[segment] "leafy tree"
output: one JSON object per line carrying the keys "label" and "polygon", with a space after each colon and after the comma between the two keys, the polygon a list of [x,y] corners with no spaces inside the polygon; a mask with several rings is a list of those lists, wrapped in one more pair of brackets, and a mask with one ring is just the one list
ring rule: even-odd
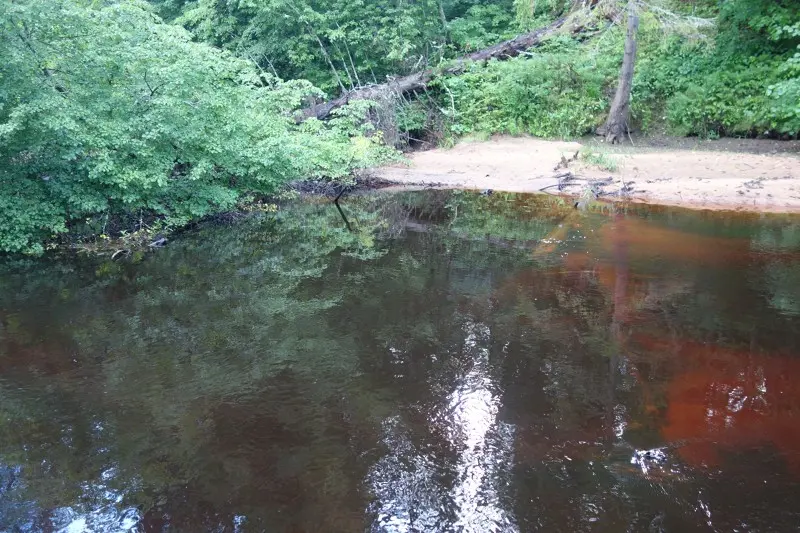
{"label": "leafy tree", "polygon": [[374,142],[351,138],[356,131],[347,117],[325,127],[313,120],[296,127],[292,113],[306,97],[320,93],[305,81],[282,82],[230,53],[192,42],[186,30],[162,23],[145,2],[134,0],[97,3],[78,0],[55,0],[45,9],[33,0],[1,3],[0,7],[0,208],[7,214],[0,223],[0,251],[39,252],[47,239],[65,231],[71,222],[101,213],[144,212],[164,217],[169,225],[179,225],[211,213],[231,208],[244,193],[270,193],[287,180],[316,175],[337,177],[372,161]]}
{"label": "leafy tree", "polygon": [[515,32],[511,1],[467,0],[372,1],[320,0],[304,0],[297,2],[278,0],[232,2],[212,0],[151,0],[165,17],[189,28],[199,39],[233,51],[238,55],[256,61],[265,69],[285,79],[302,78],[310,80],[332,94],[365,84],[383,81],[387,75],[399,75],[414,71],[459,52],[478,49]]}

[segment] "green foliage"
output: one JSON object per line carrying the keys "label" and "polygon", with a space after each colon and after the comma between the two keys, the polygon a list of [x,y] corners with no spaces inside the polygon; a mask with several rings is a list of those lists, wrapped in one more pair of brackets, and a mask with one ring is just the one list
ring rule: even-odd
{"label": "green foliage", "polygon": [[[197,38],[224,47],[284,78],[307,78],[331,94],[370,82],[380,82],[388,75],[401,75],[492,45],[519,32],[541,27],[577,5],[569,0],[422,0],[418,2],[374,2],[330,0],[220,2],[216,0],[152,0],[162,13],[191,29]],[[800,4],[790,0],[695,0],[658,0],[642,5],[638,55],[632,101],[634,125],[645,131],[655,128],[683,135],[795,135],[800,129]],[[564,36],[524,57],[506,63],[475,66],[462,75],[438,81],[437,106],[449,125],[445,135],[484,135],[496,132],[568,137],[584,134],[602,122],[615,86],[623,45],[624,29],[619,24],[607,25],[619,4],[608,0],[587,16],[597,19],[587,26],[600,30],[587,40],[583,34],[578,42]],[[423,114],[401,112],[398,121],[401,132],[419,131]],[[425,114],[426,125],[431,122],[430,106]]]}
{"label": "green foliage", "polygon": [[70,223],[99,213],[148,212],[175,226],[234,206],[241,195],[249,193],[269,194],[287,180],[313,175],[338,176],[375,161],[378,137],[366,141],[345,118],[327,125],[309,123],[296,127],[292,114],[308,96],[320,92],[304,81],[282,82],[229,53],[191,42],[189,34],[179,27],[163,24],[145,3],[134,0],[98,4],[72,0],[56,0],[45,9],[32,0],[0,4],[0,205],[8,215],[0,223],[0,252],[41,252],[44,242],[65,231]]}
{"label": "green foliage", "polygon": [[489,62],[486,66],[474,65],[466,73],[441,80],[447,94],[442,96],[442,107],[446,108],[448,95],[453,95],[455,112],[451,128],[453,133],[460,135],[476,132],[526,134],[547,137],[571,137],[586,133],[601,122],[603,112],[608,105],[605,88],[615,76],[616,67],[602,54],[590,53],[573,41],[560,37],[530,57],[523,57],[505,62]]}
{"label": "green foliage", "polygon": [[769,99],[768,115],[771,120],[771,127],[776,128],[782,132],[790,134],[800,132],[800,44],[796,52],[779,67],[778,71],[779,79],[767,87],[767,95]]}
{"label": "green foliage", "polygon": [[495,4],[479,5],[470,8],[463,17],[456,19],[448,24],[451,48],[456,52],[470,52],[479,50],[513,36],[512,17],[506,6]]}
{"label": "green foliage", "polygon": [[346,88],[382,80],[388,75],[403,74],[440,61],[444,57],[488,44],[513,33],[511,1],[467,0],[423,0],[411,2],[328,0],[276,0],[229,2],[213,0],[151,0],[164,16],[190,29],[199,39],[233,51],[285,79],[300,78],[311,80],[332,95]]}
{"label": "green foliage", "polygon": [[428,116],[427,109],[423,104],[421,100],[416,100],[407,103],[405,102],[398,106],[396,113],[396,123],[399,131],[412,132],[423,130],[426,126],[428,121]]}
{"label": "green foliage", "polygon": [[528,31],[534,28],[541,26],[551,17],[559,15],[570,7],[571,2],[568,0],[514,0],[515,19],[521,30]]}
{"label": "green foliage", "polygon": [[766,84],[776,65],[768,60],[758,63],[756,59],[750,66],[735,70],[724,70],[711,73],[697,83],[690,82],[685,90],[667,101],[667,119],[675,132],[683,135],[696,134],[704,136],[711,135],[745,135],[755,132],[769,130],[769,124],[766,120],[767,101]]}
{"label": "green foliage", "polygon": [[[782,60],[769,57],[740,58],[727,64],[725,68],[719,68],[720,58],[716,51],[707,51],[704,44],[686,44],[674,39],[644,54],[639,63],[632,97],[636,114],[647,116],[647,109],[663,107],[663,117],[671,130],[680,135],[748,135],[764,132],[776,127],[791,128],[791,124],[779,122],[772,112],[768,94],[769,85],[775,81]],[[646,126],[652,126],[651,119],[646,121]]]}
{"label": "green foliage", "polygon": [[[696,12],[706,16],[716,14],[717,6],[704,2],[690,12],[686,6],[675,3],[673,12],[657,6],[643,12],[632,98],[633,123],[643,131],[666,130],[679,135],[719,136],[796,135],[800,130],[800,51],[800,7],[793,3],[756,0],[737,0],[721,4],[717,37],[707,23],[691,18]],[[559,36],[527,56],[506,62],[474,66],[463,74],[441,81],[440,107],[448,116],[452,135],[465,135],[493,133],[528,134],[546,137],[572,137],[587,133],[602,122],[616,82],[623,45],[622,27],[614,26],[597,38],[580,43]],[[532,9],[557,10],[556,3],[516,1],[517,18]]]}
{"label": "green foliage", "polygon": [[747,55],[757,55],[762,53],[783,54],[793,51],[794,46],[800,42],[800,6],[794,0],[728,0],[720,4],[718,46],[723,56],[732,57]]}
{"label": "green foliage", "polygon": [[606,151],[601,149],[596,149],[584,148],[580,153],[580,159],[589,164],[614,173],[618,168],[618,162],[613,156]]}
{"label": "green foliage", "polygon": [[797,134],[800,130],[800,54],[796,52],[800,37],[800,6],[792,2],[776,2],[764,0],[731,0],[721,4],[715,46],[671,37],[661,41],[652,41],[641,50],[634,87],[634,110],[648,118],[648,110],[662,108],[669,129],[680,135],[726,135]]}

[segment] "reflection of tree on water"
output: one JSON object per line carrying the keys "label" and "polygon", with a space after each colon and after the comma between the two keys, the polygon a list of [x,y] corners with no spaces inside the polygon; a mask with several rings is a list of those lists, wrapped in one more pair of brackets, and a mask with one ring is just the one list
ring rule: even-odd
{"label": "reflection of tree on water", "polygon": [[[190,531],[231,530],[246,518],[250,528],[282,529],[326,522],[335,529],[352,518],[360,525],[362,515],[339,503],[352,497],[352,492],[327,490],[321,506],[312,495],[317,487],[346,485],[348,435],[332,431],[342,426],[340,386],[355,373],[352,342],[326,327],[324,313],[336,305],[346,288],[341,283],[317,284],[317,280],[344,260],[341,251],[366,260],[382,256],[373,240],[376,214],[368,208],[359,213],[360,231],[346,232],[331,205],[304,205],[290,216],[280,213],[273,219],[230,227],[207,228],[137,264],[88,262],[73,272],[61,273],[59,264],[40,263],[7,272],[0,282],[0,309],[9,309],[0,338],[0,368],[5,379],[0,382],[0,461],[20,469],[17,482],[0,497],[0,514],[17,524],[34,523],[33,531],[86,522],[88,531],[113,531],[113,527],[97,525],[114,508],[119,516],[136,507],[144,530],[155,531],[170,527]],[[303,504],[314,510],[294,516],[287,511]],[[51,305],[46,314],[38,310],[43,301]],[[262,508],[262,501],[272,501],[269,511]]]}
{"label": "reflection of tree on water", "polygon": [[[13,490],[0,496],[3,517],[17,504],[47,525],[57,510],[69,507],[87,516],[110,505],[96,489],[84,502],[85,487],[105,486],[124,500],[111,505],[119,514],[136,507],[143,529],[360,531],[366,525],[376,531],[523,530],[644,530],[665,511],[677,527],[707,524],[695,488],[703,487],[702,504],[714,513],[715,527],[741,515],[733,502],[727,512],[718,501],[728,478],[704,479],[702,465],[665,447],[667,467],[657,464],[646,472],[628,462],[634,452],[663,446],[665,439],[708,438],[704,407],[740,409],[733,415],[716,417],[720,438],[738,450],[752,426],[792,454],[789,409],[796,409],[796,390],[780,376],[800,373],[778,349],[800,346],[791,312],[794,286],[781,279],[795,264],[779,254],[749,256],[742,235],[730,243],[680,230],[681,220],[642,221],[580,213],[510,195],[481,196],[440,192],[406,196],[377,210],[370,199],[348,199],[347,210],[354,231],[348,232],[333,205],[313,205],[252,226],[245,224],[189,236],[139,264],[51,265],[0,278],[0,458],[17,476]],[[740,349],[756,331],[753,354]],[[774,269],[765,291],[762,264]],[[729,267],[740,256],[754,261]],[[753,380],[736,372],[751,369]]]}
{"label": "reflection of tree on water", "polygon": [[[796,297],[785,297],[791,291],[800,295],[800,284],[788,282],[777,290],[773,273],[797,263],[791,252],[800,244],[754,253],[750,249],[758,238],[744,239],[735,225],[725,222],[731,237],[719,238],[668,227],[671,222],[616,216],[599,226],[593,225],[594,238],[586,238],[590,254],[569,244],[569,232],[580,232],[578,219],[570,231],[558,230],[559,245],[537,250],[536,258],[556,254],[563,258],[564,271],[534,271],[524,280],[537,287],[531,293],[556,292],[562,308],[572,310],[571,316],[548,321],[551,331],[574,325],[575,331],[598,346],[608,343],[609,380],[605,419],[620,447],[630,450],[637,444],[647,446],[666,438],[666,448],[636,452],[631,460],[648,478],[677,486],[688,481],[683,460],[696,469],[721,464],[723,456],[744,450],[762,450],[765,443],[778,447],[793,468],[800,438],[796,430],[798,389],[787,376],[800,376],[798,365],[775,353],[764,357],[746,353],[734,354],[722,347],[732,341],[753,345],[752,330],[771,331],[773,335],[762,335],[759,343],[791,344],[796,334],[765,318],[776,316],[764,304],[791,316]],[[636,473],[612,464],[621,494],[646,493]],[[745,287],[751,284],[763,290],[765,280],[771,293],[785,295],[780,299],[754,300]],[[698,500],[702,519],[711,522],[710,502]],[[659,337],[644,345],[640,340],[642,331],[655,332]],[[606,299],[598,308],[590,294],[599,289]],[[692,514],[692,502],[684,502],[679,513]],[[560,280],[560,286],[547,287],[547,278]],[[737,298],[745,296],[748,307],[742,307]]]}

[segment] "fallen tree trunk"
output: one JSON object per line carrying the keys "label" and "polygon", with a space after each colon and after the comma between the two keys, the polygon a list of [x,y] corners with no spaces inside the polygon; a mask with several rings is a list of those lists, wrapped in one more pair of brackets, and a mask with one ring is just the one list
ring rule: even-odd
{"label": "fallen tree trunk", "polygon": [[428,83],[437,75],[454,74],[463,70],[469,62],[486,61],[493,59],[503,60],[514,57],[539,44],[562,26],[568,17],[562,17],[546,27],[530,32],[454,60],[448,67],[441,69],[428,69],[402,77],[391,79],[385,83],[363,88],[348,92],[338,98],[304,109],[298,120],[302,121],[312,117],[322,120],[327,118],[333,110],[355,100],[369,100],[376,99],[388,91],[401,94],[425,89]]}

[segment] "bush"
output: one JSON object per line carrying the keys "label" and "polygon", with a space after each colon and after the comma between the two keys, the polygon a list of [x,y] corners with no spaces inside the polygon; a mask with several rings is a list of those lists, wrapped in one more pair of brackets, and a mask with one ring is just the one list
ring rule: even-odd
{"label": "bush", "polygon": [[781,133],[798,135],[800,131],[800,45],[798,45],[798,51],[782,65],[778,71],[778,79],[772,84],[767,87],[768,107],[765,118],[769,121],[770,127]]}
{"label": "bush", "polygon": [[529,57],[521,57],[505,62],[493,61],[484,66],[474,65],[465,73],[439,81],[442,88],[441,105],[443,109],[450,109],[452,132],[458,135],[469,133],[489,133],[528,134],[544,137],[571,137],[589,132],[601,122],[608,103],[607,87],[616,74],[614,65],[600,54],[589,54],[575,42],[561,38]]}
{"label": "bush", "polygon": [[[635,116],[646,116],[656,108],[666,121],[666,129],[677,135],[727,136],[751,136],[772,133],[795,133],[800,130],[800,111],[793,96],[794,84],[784,58],[771,56],[723,57],[718,50],[703,50],[700,46],[688,45],[673,41],[642,57],[638,65],[632,98]],[[648,119],[644,127],[652,127],[652,121]]]}
{"label": "bush", "polygon": [[448,29],[451,48],[458,53],[470,52],[484,48],[502,40],[513,37],[513,32],[509,31],[511,28],[512,16],[504,6],[491,5],[477,5],[470,8],[463,17],[457,18],[448,23]]}
{"label": "bush", "polygon": [[[680,135],[720,136],[797,135],[800,130],[800,48],[795,48],[800,36],[800,23],[795,15],[800,9],[785,1],[781,7],[765,0],[732,0],[724,5],[718,31],[677,17],[665,25],[652,13],[643,11],[634,81],[631,98],[632,124],[641,131],[663,130]],[[473,65],[464,73],[438,80],[439,104],[449,121],[451,135],[507,133],[552,137],[573,137],[587,133],[603,122],[617,81],[623,46],[623,28],[618,26],[582,43],[563,36],[554,38],[526,56],[507,61]],[[712,16],[716,7],[707,1],[699,12]],[[521,0],[515,4],[524,11],[532,5]]]}
{"label": "bush", "polygon": [[736,68],[720,69],[710,72],[695,82],[690,82],[685,90],[668,99],[666,107],[667,119],[674,132],[681,135],[752,135],[769,130],[770,124],[767,117],[769,108],[767,89],[777,67],[774,61],[765,58],[759,62],[755,58],[750,65],[743,65]]}
{"label": "bush", "polygon": [[44,242],[67,230],[70,224],[93,216],[141,212],[160,218],[167,225],[177,225],[233,207],[243,194],[271,194],[285,181],[313,175],[342,176],[353,168],[370,164],[380,152],[367,149],[378,145],[357,135],[356,122],[346,116],[325,126],[313,120],[297,127],[291,115],[307,95],[320,93],[306,82],[283,82],[254,70],[249,63],[206,45],[194,43],[184,29],[162,23],[144,2],[89,3],[78,0],[52,0],[44,10],[36,0],[0,3],[0,207],[6,215],[0,223],[0,252],[41,252]]}
{"label": "bush", "polygon": [[731,0],[721,5],[716,38],[709,42],[693,42],[674,35],[660,42],[654,40],[641,48],[634,81],[633,102],[635,114],[649,118],[655,109],[666,121],[667,129],[679,135],[796,135],[800,130],[800,54],[795,52],[800,33],[800,5],[778,0]]}

